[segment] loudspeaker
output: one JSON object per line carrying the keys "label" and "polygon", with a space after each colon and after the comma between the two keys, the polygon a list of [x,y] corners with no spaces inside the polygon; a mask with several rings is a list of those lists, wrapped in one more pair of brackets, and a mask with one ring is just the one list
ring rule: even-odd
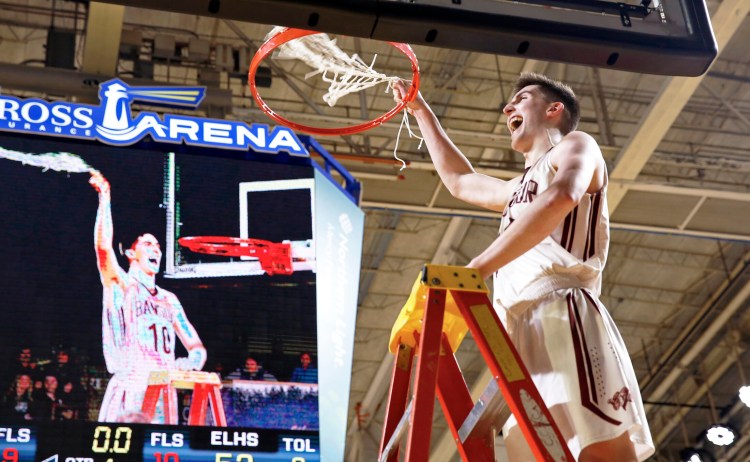
{"label": "loudspeaker", "polygon": [[49,67],[53,67],[71,69],[75,69],[75,57],[76,35],[75,31],[71,30],[49,28],[46,46],[45,66]]}

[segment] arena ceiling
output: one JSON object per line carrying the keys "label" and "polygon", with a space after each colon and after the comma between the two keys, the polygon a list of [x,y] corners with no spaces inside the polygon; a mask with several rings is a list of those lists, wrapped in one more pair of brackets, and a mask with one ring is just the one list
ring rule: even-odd
{"label": "arena ceiling", "polygon": [[[688,446],[709,448],[720,461],[750,460],[750,411],[738,400],[737,392],[750,365],[747,344],[750,327],[750,117],[749,1],[743,0],[707,0],[721,54],[703,77],[665,77],[440,48],[414,46],[421,68],[421,90],[453,140],[482,172],[510,179],[523,169],[523,158],[510,150],[505,122],[499,111],[520,71],[534,70],[568,82],[578,93],[582,106],[581,127],[600,142],[610,173],[609,202],[613,232],[602,297],[623,334],[639,378],[657,451],[652,461],[677,461],[680,448]],[[364,133],[342,137],[318,137],[318,141],[363,183],[362,205],[366,219],[351,388],[347,456],[349,462],[376,460],[393,357],[387,351],[390,329],[422,265],[427,262],[464,265],[494,239],[499,225],[498,215],[459,203],[443,188],[424,149],[402,132],[396,152],[409,164],[402,172],[393,155],[399,131],[399,117]],[[96,97],[89,77],[141,75],[160,83],[208,85],[210,98],[203,110],[207,116],[270,123],[251,98],[239,72],[220,68],[221,52],[258,49],[270,26],[231,20],[98,3],[34,0],[0,1],[0,79],[3,94],[84,101]],[[272,84],[261,91],[268,104],[296,122],[322,126],[371,119],[393,106],[390,95],[382,92],[344,98],[333,108],[322,108],[323,81],[304,78],[309,69],[299,64],[270,61]],[[77,31],[73,70],[44,67],[48,30],[52,26]],[[395,49],[370,40],[339,37],[341,46],[368,57],[376,53],[386,72],[408,73],[408,63]],[[481,391],[489,376],[470,337],[456,353],[471,389]],[[438,406],[436,405],[431,461],[459,460]],[[740,436],[736,445],[717,450],[701,436],[714,418],[733,424]],[[164,57],[163,43],[181,49],[180,57]],[[499,460],[503,460],[502,439],[497,438]],[[135,59],[121,56],[128,49],[135,50]]]}

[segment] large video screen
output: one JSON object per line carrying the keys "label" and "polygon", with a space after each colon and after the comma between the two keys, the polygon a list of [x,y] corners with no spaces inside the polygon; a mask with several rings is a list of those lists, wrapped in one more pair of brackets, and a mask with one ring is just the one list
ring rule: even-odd
{"label": "large video screen", "polygon": [[309,165],[244,160],[239,158],[178,153],[157,149],[117,148],[91,143],[0,134],[0,217],[0,344],[2,403],[0,418],[0,461],[147,461],[158,462],[213,461],[319,461],[319,420],[317,355],[314,169]]}

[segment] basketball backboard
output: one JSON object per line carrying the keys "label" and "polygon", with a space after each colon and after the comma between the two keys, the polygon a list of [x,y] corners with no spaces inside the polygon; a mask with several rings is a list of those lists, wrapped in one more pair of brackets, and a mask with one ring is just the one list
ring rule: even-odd
{"label": "basketball backboard", "polygon": [[199,2],[173,2],[165,0],[136,0],[127,2],[111,1],[132,6],[313,30],[373,39],[549,60],[651,74],[696,76],[705,72],[717,54],[717,47],[704,0],[435,0],[236,0],[210,1],[207,6]]}
{"label": "basketball backboard", "polygon": [[[266,180],[262,177],[288,177],[295,172],[272,172],[267,175],[261,174],[262,170],[248,166],[244,172],[236,172],[231,181],[219,182],[201,178],[206,165],[201,165],[204,159],[170,154],[165,173],[165,206],[167,210],[166,230],[166,277],[177,278],[256,276],[267,274],[263,267],[263,257],[256,257],[249,251],[246,256],[236,255],[237,247],[251,248],[253,244],[234,244],[234,251],[224,255],[215,253],[209,254],[181,243],[180,238],[194,239],[203,237],[238,242],[260,240],[267,246],[289,245],[292,271],[315,271],[314,224],[314,179],[310,177]],[[221,163],[222,159],[210,159],[214,163]]]}

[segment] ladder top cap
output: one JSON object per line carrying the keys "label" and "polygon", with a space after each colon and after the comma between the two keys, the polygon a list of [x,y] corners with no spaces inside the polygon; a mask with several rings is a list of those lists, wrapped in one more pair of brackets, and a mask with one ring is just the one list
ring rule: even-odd
{"label": "ladder top cap", "polygon": [[488,293],[488,290],[477,269],[460,266],[430,264],[426,264],[422,270],[421,279],[421,284],[428,287],[462,291]]}
{"label": "ladder top cap", "polygon": [[176,388],[183,389],[193,389],[195,384],[221,385],[221,380],[216,373],[201,371],[186,371],[174,370],[168,371],[154,371],[150,372],[148,380],[148,385],[170,385]]}

